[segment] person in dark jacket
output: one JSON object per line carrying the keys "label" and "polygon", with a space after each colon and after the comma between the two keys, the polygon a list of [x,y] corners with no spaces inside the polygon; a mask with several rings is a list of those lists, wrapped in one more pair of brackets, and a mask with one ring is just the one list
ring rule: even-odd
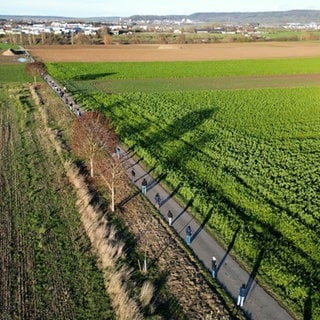
{"label": "person in dark jacket", "polygon": [[167,215],[168,219],[169,226],[173,225],[172,224],[173,215],[171,211],[172,210],[169,210]]}
{"label": "person in dark jacket", "polygon": [[191,241],[192,234],[192,230],[189,224],[186,229],[186,241],[187,245],[190,245]]}
{"label": "person in dark jacket", "polygon": [[142,193],[146,193],[147,191],[147,180],[144,178],[141,185],[141,189]]}
{"label": "person in dark jacket", "polygon": [[133,170],[132,168],[131,173],[132,182],[135,182],[135,178],[136,174],[134,168]]}
{"label": "person in dark jacket", "polygon": [[160,193],[156,193],[155,198],[155,204],[157,209],[159,209],[161,205],[161,198],[159,194]]}

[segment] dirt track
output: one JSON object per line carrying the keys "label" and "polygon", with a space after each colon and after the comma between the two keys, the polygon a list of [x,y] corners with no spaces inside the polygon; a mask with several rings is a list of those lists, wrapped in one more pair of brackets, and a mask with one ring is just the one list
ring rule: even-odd
{"label": "dirt track", "polygon": [[320,57],[320,42],[258,42],[256,43],[234,43],[175,45],[122,45],[78,46],[45,46],[29,47],[28,49],[33,56],[45,62],[89,62],[108,61],[112,62],[121,61],[183,61],[206,60],[221,60],[244,59],[279,58],[319,57]]}

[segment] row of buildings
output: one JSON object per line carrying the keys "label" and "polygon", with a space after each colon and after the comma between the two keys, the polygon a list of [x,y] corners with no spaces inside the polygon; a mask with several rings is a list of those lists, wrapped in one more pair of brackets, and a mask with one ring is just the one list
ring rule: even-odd
{"label": "row of buildings", "polygon": [[[90,36],[95,36],[102,29],[106,30],[110,34],[116,35],[133,32],[147,32],[151,31],[156,32],[181,33],[192,30],[195,33],[224,33],[228,32],[241,33],[244,31],[256,32],[260,28],[259,24],[241,25],[213,25],[201,25],[201,23],[187,19],[183,19],[178,21],[174,20],[154,20],[150,21],[146,20],[134,21],[130,19],[120,19],[116,22],[112,23],[96,23],[92,24],[79,22],[73,23],[61,21],[43,22],[25,22],[18,23],[14,21],[0,21],[0,35],[12,34],[16,35],[21,34],[31,35],[52,34],[59,35],[82,34]],[[277,26],[284,29],[299,30],[320,30],[320,24],[311,22],[306,24],[298,23],[288,23]]]}
{"label": "row of buildings", "polygon": [[102,27],[100,26],[93,26],[92,24],[78,23],[57,22],[45,23],[20,23],[18,24],[7,21],[0,26],[0,35],[9,34],[22,34],[39,35],[43,33],[60,34],[82,33],[86,35],[96,35],[97,31]]}

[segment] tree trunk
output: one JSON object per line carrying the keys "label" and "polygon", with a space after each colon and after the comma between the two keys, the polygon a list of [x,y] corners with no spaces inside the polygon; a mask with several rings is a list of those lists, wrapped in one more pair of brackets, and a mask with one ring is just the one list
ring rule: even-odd
{"label": "tree trunk", "polygon": [[111,187],[111,212],[114,212],[115,210],[115,183],[114,185],[115,179],[115,168],[113,168],[112,176]]}
{"label": "tree trunk", "polygon": [[114,212],[115,210],[115,195],[114,184],[112,183],[111,198],[111,211]]}
{"label": "tree trunk", "polygon": [[90,159],[90,176],[93,177],[94,175],[94,170],[93,166],[94,160],[92,156]]}

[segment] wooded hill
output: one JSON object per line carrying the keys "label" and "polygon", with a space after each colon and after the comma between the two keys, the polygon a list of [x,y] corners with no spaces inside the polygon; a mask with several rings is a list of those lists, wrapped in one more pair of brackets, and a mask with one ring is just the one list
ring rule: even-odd
{"label": "wooded hill", "polygon": [[54,21],[63,20],[67,21],[72,20],[72,21],[95,22],[104,22],[119,21],[120,18],[125,19],[129,19],[133,21],[139,21],[143,20],[151,22],[155,20],[170,20],[174,21],[188,19],[196,23],[211,23],[234,24],[242,24],[255,23],[273,25],[277,25],[289,23],[300,23],[304,24],[313,22],[320,23],[320,10],[290,10],[288,11],[279,11],[257,12],[200,12],[189,15],[135,15],[128,17],[96,17],[78,18],[74,17],[24,16],[20,16],[0,15],[0,20],[6,20],[10,19],[15,20],[22,20],[25,18],[31,20],[41,20]]}
{"label": "wooded hill", "polygon": [[320,23],[320,10],[291,10],[289,11],[281,11],[259,12],[201,12],[188,15],[167,15],[161,16],[139,15],[131,16],[131,20],[176,20],[189,19],[195,22],[203,22],[210,23],[215,22],[225,24],[241,24],[254,23],[274,25],[289,23],[309,23],[311,22]]}

